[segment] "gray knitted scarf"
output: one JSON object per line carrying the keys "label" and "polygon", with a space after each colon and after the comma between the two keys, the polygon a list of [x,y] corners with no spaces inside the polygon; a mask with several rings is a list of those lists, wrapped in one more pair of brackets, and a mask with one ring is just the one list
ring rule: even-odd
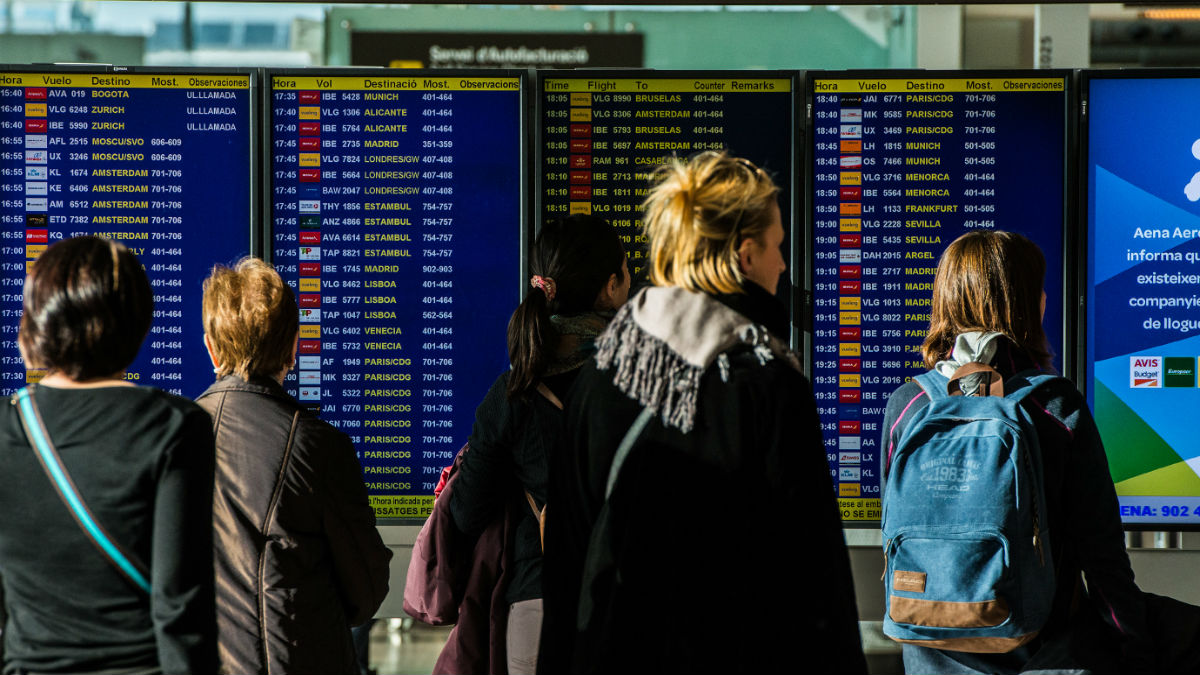
{"label": "gray knitted scarf", "polygon": [[727,381],[729,369],[727,351],[739,344],[750,345],[761,365],[778,357],[797,370],[802,369],[796,355],[766,329],[707,295],[678,288],[646,288],[626,304],[596,341],[598,366],[603,369],[614,367],[613,383],[624,394],[658,413],[664,425],[677,428],[687,434],[694,426],[701,377],[715,361],[720,369],[722,380]]}

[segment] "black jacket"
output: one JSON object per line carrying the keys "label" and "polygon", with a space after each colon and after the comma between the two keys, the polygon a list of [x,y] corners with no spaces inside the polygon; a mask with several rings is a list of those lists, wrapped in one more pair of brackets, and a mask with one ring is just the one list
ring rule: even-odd
{"label": "black jacket", "polygon": [[[547,399],[535,392],[510,400],[506,393],[508,371],[497,378],[476,411],[476,420],[468,442],[470,449],[465,456],[451,497],[450,510],[458,529],[470,535],[476,535],[503,513],[506,502],[514,502],[520,516],[515,533],[509,582],[504,599],[511,603],[543,597],[541,584],[542,560],[539,526],[523,495],[527,489],[540,507],[545,504],[549,449],[557,442],[562,433],[564,414]],[[579,371],[573,370],[542,380],[562,401]]]}
{"label": "black jacket", "polygon": [[[794,672],[805,658],[820,672],[865,672],[850,569],[810,388],[793,359],[737,342],[702,371],[688,432],[656,415],[632,450],[609,502],[617,538],[617,582],[591,612],[596,629],[577,631],[581,575],[614,452],[643,406],[616,386],[620,368],[590,363],[582,370],[568,399],[566,444],[552,456],[544,574],[545,606],[539,673],[669,672],[678,673]],[[716,298],[758,325],[786,329],[784,309],[763,290],[753,286],[748,294]],[[603,338],[638,335],[629,318],[641,295],[620,311]],[[677,320],[678,331],[700,333],[703,311]],[[678,392],[683,379],[651,377],[643,385],[652,389],[656,379]],[[642,359],[636,370],[649,372],[651,359]],[[644,335],[626,341],[652,343],[656,338]]]}
{"label": "black jacket", "polygon": [[[1123,673],[1153,672],[1152,636],[1147,633],[1144,598],[1135,583],[1125,545],[1117,498],[1098,430],[1082,395],[1067,380],[1055,379],[1038,387],[1025,402],[1037,430],[1042,460],[1052,558],[1056,567],[1056,594],[1051,614],[1037,641],[1010,654],[969,654],[954,652],[906,654],[906,660],[918,661],[930,672],[958,672],[964,665],[986,672],[1018,672],[1042,645],[1069,632],[1074,625],[1105,624],[1106,641],[1119,652]],[[917,381],[908,381],[888,397],[883,430],[882,460],[884,470],[892,445],[898,441],[914,413],[930,403]],[[1001,338],[991,364],[1007,379],[1037,366],[1009,340]],[[937,651],[905,644],[906,652]],[[1087,580],[1086,591],[1081,582],[1081,572]]]}
{"label": "black jacket", "polygon": [[214,502],[214,558],[217,583],[220,672],[237,675],[260,673],[359,674],[349,628],[370,619],[387,594],[391,553],[377,532],[360,465],[348,437],[302,408],[276,381],[256,376],[249,381],[230,375],[211,385],[196,401],[212,416],[217,456],[216,486]]}

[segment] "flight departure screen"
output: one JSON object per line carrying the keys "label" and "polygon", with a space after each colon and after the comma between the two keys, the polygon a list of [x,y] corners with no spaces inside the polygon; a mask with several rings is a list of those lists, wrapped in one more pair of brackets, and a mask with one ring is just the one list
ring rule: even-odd
{"label": "flight departure screen", "polygon": [[25,270],[48,245],[65,238],[88,234],[107,237],[126,245],[143,263],[154,290],[154,316],[151,330],[125,379],[194,398],[213,382],[212,368],[202,343],[201,284],[215,262],[228,264],[250,253],[252,200],[252,81],[246,71],[170,72],[148,70],[135,72],[24,71],[0,72],[0,217],[3,221],[2,326],[3,396],[42,376],[42,371],[26,371],[16,345]]}
{"label": "flight departure screen", "polygon": [[1045,329],[1053,349],[1061,355],[1064,343],[1063,326],[1067,84],[1065,74],[962,77],[917,73],[882,77],[812,73],[812,186],[810,195],[814,257],[812,271],[813,298],[812,373],[831,475],[845,521],[872,521],[880,519],[881,446],[882,424],[888,396],[908,379],[926,370],[919,350],[928,330],[933,280],[941,251],[960,234],[979,229],[1018,231],[1040,246],[1047,260]]}
{"label": "flight departure screen", "polygon": [[[641,205],[648,191],[650,174],[670,156],[685,158],[703,150],[725,150],[750,160],[770,174],[781,189],[779,200],[788,246],[792,240],[793,158],[797,121],[794,110],[795,74],[791,72],[697,73],[651,71],[638,73],[543,74],[539,84],[541,131],[541,184],[538,190],[543,218],[553,218],[575,213],[592,213],[608,219],[619,231],[629,256],[629,267],[636,282],[645,280],[646,250],[641,229]],[[781,301],[790,298],[788,282],[780,281]]]}
{"label": "flight departure screen", "polygon": [[1195,112],[1200,102],[1200,73],[1193,70],[1157,74],[1139,73],[1137,77],[1088,73],[1085,127],[1087,160],[1087,352],[1085,381],[1120,503],[1123,522],[1163,526],[1200,523],[1200,446],[1191,414],[1200,406],[1196,359],[1200,353],[1200,148],[1200,130]]}
{"label": "flight departure screen", "polygon": [[470,435],[475,410],[493,380],[508,367],[505,327],[519,301],[522,197],[522,77],[508,70],[459,75],[377,71],[352,75],[271,72],[272,130],[273,249],[276,266],[297,292],[300,315],[299,364],[286,383],[291,393],[350,436],[356,447],[373,507],[380,518],[423,518],[430,512],[439,475]]}

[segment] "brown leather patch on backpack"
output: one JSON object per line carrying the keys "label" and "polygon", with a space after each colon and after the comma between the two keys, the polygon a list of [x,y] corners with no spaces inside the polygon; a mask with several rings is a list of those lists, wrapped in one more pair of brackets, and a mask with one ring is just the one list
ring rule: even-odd
{"label": "brown leather patch on backpack", "polygon": [[921,593],[925,593],[926,577],[926,573],[920,572],[896,570],[893,574],[893,590]]}

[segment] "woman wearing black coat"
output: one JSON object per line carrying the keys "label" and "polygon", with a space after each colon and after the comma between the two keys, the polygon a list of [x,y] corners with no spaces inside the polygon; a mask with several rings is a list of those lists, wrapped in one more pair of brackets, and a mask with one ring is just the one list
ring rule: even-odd
{"label": "woman wearing black coat", "polygon": [[[672,159],[656,175],[643,215],[650,251],[650,287],[628,302],[597,341],[597,355],[579,374],[567,404],[565,444],[552,461],[544,575],[546,610],[540,668],[542,673],[693,672],[793,672],[804,660],[825,672],[865,672],[849,563],[828,472],[814,401],[796,356],[786,348],[787,312],[774,296],[785,266],[780,248],[784,235],[774,182],[750,162],[710,151],[685,162]],[[613,482],[610,472],[623,441],[631,449]],[[645,428],[630,431],[640,417]]]}

